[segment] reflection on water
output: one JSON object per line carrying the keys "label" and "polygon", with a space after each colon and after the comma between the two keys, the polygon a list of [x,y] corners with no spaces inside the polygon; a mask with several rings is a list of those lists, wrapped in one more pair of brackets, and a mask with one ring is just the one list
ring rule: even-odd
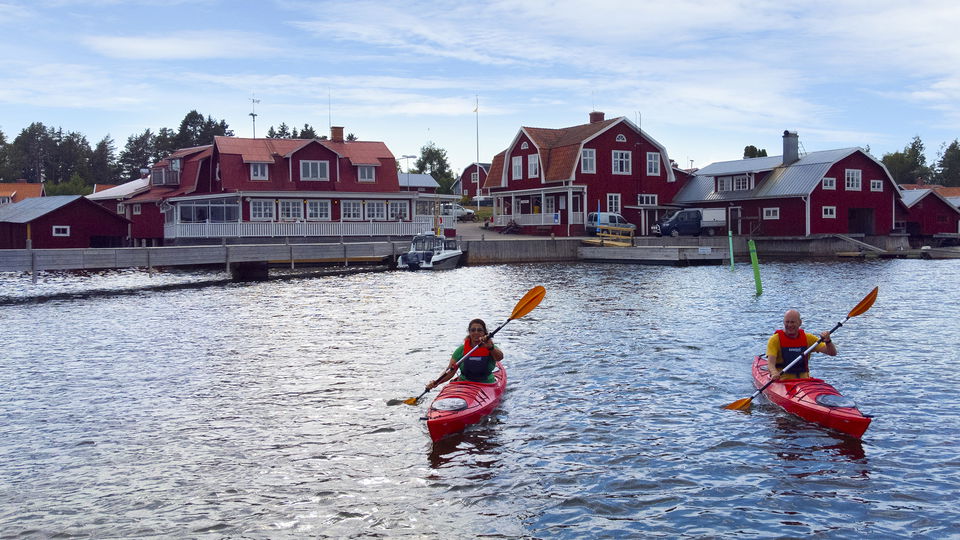
{"label": "reflection on water", "polygon": [[[960,537],[960,511],[943,501],[960,499],[960,467],[952,435],[960,426],[959,377],[943,347],[960,339],[960,330],[940,307],[958,305],[960,261],[893,261],[763,263],[764,295],[755,296],[750,268],[567,264],[472,267],[439,273],[390,272],[194,286],[223,276],[200,273],[154,274],[131,271],[74,276],[48,275],[35,286],[22,276],[0,276],[0,320],[5,331],[0,366],[0,461],[0,530],[5,536],[174,537],[369,537],[373,536],[582,538],[587,537]],[[876,418],[861,442],[803,422],[758,397],[749,415],[720,408],[753,392],[749,365],[788,306],[800,309],[811,331],[832,327],[876,284],[881,294],[869,312],[847,323],[835,336],[840,356],[813,358],[812,373],[830,382]],[[443,369],[473,316],[499,326],[521,296],[534,285],[545,285],[548,295],[535,310],[497,334],[512,378],[499,409],[481,426],[433,444],[422,421],[430,396],[417,406],[388,406],[389,401],[415,396]]]}

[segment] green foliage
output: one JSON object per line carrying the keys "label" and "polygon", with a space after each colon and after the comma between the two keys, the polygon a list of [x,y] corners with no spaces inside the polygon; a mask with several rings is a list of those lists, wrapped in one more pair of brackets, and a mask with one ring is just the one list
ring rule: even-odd
{"label": "green foliage", "polygon": [[93,187],[87,183],[81,175],[74,173],[68,181],[57,184],[45,184],[44,191],[47,196],[66,195],[87,195],[93,192]]}
{"label": "green foliage", "polygon": [[925,181],[931,179],[931,169],[927,166],[924,154],[924,146],[919,136],[915,136],[909,145],[905,147],[903,151],[884,154],[882,161],[897,184],[913,184],[921,180]]}
{"label": "green foliage", "polygon": [[124,150],[120,153],[118,161],[122,172],[122,181],[124,182],[140,178],[142,168],[147,168],[157,160],[157,153],[155,145],[156,141],[154,135],[148,127],[142,134],[129,136]]}
{"label": "green foliage", "polygon": [[438,192],[445,194],[452,194],[452,187],[456,180],[447,160],[447,151],[438,147],[432,142],[431,142],[421,148],[421,153],[414,166],[413,172],[430,174],[436,180],[439,185]]}
{"label": "green foliage", "polygon": [[299,138],[304,139],[317,139],[317,134],[313,127],[306,123],[305,123],[302,129],[299,134]]}
{"label": "green foliage", "polygon": [[744,148],[743,159],[752,158],[763,157],[767,157],[767,153],[766,149],[759,149],[753,145],[749,145]]}
{"label": "green foliage", "polygon": [[940,156],[937,165],[937,183],[945,186],[956,187],[960,187],[960,142],[956,139],[947,146],[945,142],[941,147]]}

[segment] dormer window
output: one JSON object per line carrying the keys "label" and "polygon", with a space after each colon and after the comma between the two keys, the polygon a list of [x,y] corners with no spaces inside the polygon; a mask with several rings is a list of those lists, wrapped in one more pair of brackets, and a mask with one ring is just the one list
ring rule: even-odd
{"label": "dormer window", "polygon": [[528,144],[527,142],[523,142],[520,147],[521,150],[525,150],[529,148]]}
{"label": "dormer window", "polygon": [[626,136],[622,134],[618,134],[616,137],[616,142],[620,143],[624,143],[628,141],[627,140]]}
{"label": "dormer window", "polygon": [[358,180],[361,182],[375,182],[375,166],[358,166]]}
{"label": "dormer window", "polygon": [[269,168],[267,163],[250,163],[250,179],[257,181],[264,181],[269,180],[268,173]]}

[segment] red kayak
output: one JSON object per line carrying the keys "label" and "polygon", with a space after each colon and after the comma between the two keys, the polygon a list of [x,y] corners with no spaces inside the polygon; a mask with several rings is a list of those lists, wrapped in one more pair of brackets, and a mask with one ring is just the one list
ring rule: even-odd
{"label": "red kayak", "polygon": [[477,423],[496,408],[506,387],[507,375],[502,365],[498,362],[494,374],[496,383],[479,383],[464,381],[453,381],[443,388],[431,404],[427,416],[427,426],[432,440],[436,441],[450,434],[461,432],[468,426]]}
{"label": "red kayak", "polygon": [[[862,414],[852,399],[842,396],[833,386],[820,379],[814,377],[773,382],[762,392],[769,400],[789,412],[806,420],[843,433],[859,439],[870,425],[871,417]],[[766,358],[758,356],[754,360],[752,371],[755,387],[759,389],[771,380]]]}

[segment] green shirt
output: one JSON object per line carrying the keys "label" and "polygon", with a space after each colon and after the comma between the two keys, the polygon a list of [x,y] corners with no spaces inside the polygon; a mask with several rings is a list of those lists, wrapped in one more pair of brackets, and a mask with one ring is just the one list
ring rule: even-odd
{"label": "green shirt", "polygon": [[[488,363],[488,367],[489,373],[486,380],[482,382],[488,383],[492,383],[496,382],[493,372],[496,366],[496,362],[491,355],[491,357]],[[459,361],[464,355],[464,346],[461,344],[452,354],[453,361]],[[460,375],[458,380],[464,381],[467,380],[463,372],[463,365],[461,362],[460,367]],[[496,344],[492,348],[497,349]]]}

